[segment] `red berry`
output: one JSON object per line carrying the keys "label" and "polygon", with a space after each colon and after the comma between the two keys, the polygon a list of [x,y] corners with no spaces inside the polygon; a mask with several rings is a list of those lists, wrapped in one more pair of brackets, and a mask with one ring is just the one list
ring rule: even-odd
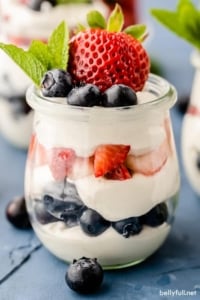
{"label": "red berry", "polygon": [[151,176],[160,171],[161,169],[165,164],[168,158],[169,154],[169,145],[167,140],[164,140],[160,146],[153,150],[141,155],[134,155],[132,154],[128,155],[126,162],[127,167],[133,171],[134,173],[138,173],[142,174],[146,176]]}
{"label": "red berry", "polygon": [[95,152],[94,163],[94,171],[95,177],[103,176],[108,173],[117,168],[122,164],[123,164],[126,159],[128,153],[130,149],[130,145],[115,145],[109,144],[111,145],[102,145],[98,146]]}
{"label": "red berry", "polygon": [[123,164],[122,163],[119,167],[106,174],[106,178],[108,179],[117,180],[123,180],[130,179],[132,177],[129,171],[125,165]]}
{"label": "red berry", "polygon": [[140,42],[131,36],[123,32],[110,32],[100,29],[89,29],[84,31],[83,31],[73,37],[70,42],[70,55],[68,72],[72,75],[72,79],[75,84],[82,82],[87,83],[91,83],[97,85],[102,92],[109,88],[114,84],[123,84],[131,87],[134,91],[138,91],[142,90],[149,73],[150,64],[148,55]]}
{"label": "red berry", "polygon": [[69,148],[53,148],[48,151],[48,164],[53,176],[55,180],[62,180],[70,173],[74,162],[76,157],[74,150]]}
{"label": "red berry", "polygon": [[30,162],[34,163],[35,166],[39,166],[43,165],[47,163],[47,151],[43,145],[37,140],[36,134],[33,134],[30,141],[28,154],[28,158]]}

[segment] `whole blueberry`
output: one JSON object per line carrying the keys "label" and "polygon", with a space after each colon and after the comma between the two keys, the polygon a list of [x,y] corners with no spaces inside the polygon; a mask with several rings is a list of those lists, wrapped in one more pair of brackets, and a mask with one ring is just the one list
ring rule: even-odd
{"label": "whole blueberry", "polygon": [[10,96],[7,98],[9,102],[12,106],[11,107],[13,115],[17,117],[17,116],[24,115],[28,114],[32,108],[27,104],[25,94],[22,95],[16,95]]}
{"label": "whole blueberry", "polygon": [[6,208],[6,216],[10,223],[16,227],[16,228],[23,229],[30,229],[31,227],[31,226],[25,203],[25,199],[24,196],[18,196],[20,197],[16,197],[11,201],[9,202]]}
{"label": "whole blueberry", "polygon": [[34,209],[35,216],[38,222],[43,225],[50,223],[56,222],[61,220],[57,218],[48,212],[45,207],[43,202],[40,200],[35,200],[35,204]]}
{"label": "whole blueberry", "polygon": [[119,107],[136,105],[137,103],[137,97],[135,92],[129,87],[125,85],[121,84],[116,84],[112,86],[105,91],[102,98],[102,106],[107,107]]}
{"label": "whole blueberry", "polygon": [[47,71],[44,76],[42,80],[41,85],[42,94],[47,97],[66,97],[71,90],[72,88],[72,84],[71,75],[67,72],[63,70],[57,69],[52,69],[54,70]]}
{"label": "whole blueberry", "polygon": [[87,234],[91,236],[97,236],[104,232],[110,225],[110,222],[106,220],[99,214],[94,210],[89,208],[84,210],[79,220],[82,230]]}
{"label": "whole blueberry", "polygon": [[97,106],[100,104],[101,98],[101,94],[99,89],[96,85],[90,84],[85,84],[85,85],[74,87],[68,95],[67,99],[67,103],[71,105],[87,107]]}
{"label": "whole blueberry", "polygon": [[93,259],[84,257],[81,258],[73,261],[73,262],[68,268],[65,278],[65,280],[69,287],[73,290],[79,293],[86,294],[93,293],[99,289],[103,281],[104,274],[101,266],[97,261],[97,259]]}
{"label": "whole blueberry", "polygon": [[112,227],[120,234],[124,237],[127,238],[133,235],[140,233],[140,232],[142,229],[142,225],[139,217],[132,217],[125,219],[114,222],[112,222]]}
{"label": "whole blueberry", "polygon": [[168,217],[168,211],[166,203],[162,203],[160,204],[159,204],[150,210],[149,212],[142,216],[142,223],[146,225],[148,225],[152,227],[155,227],[160,225],[167,221]]}
{"label": "whole blueberry", "polygon": [[51,4],[53,6],[57,5],[56,4],[56,0],[28,0],[27,2],[27,6],[33,10],[38,11],[42,10],[41,9],[42,4],[43,2],[47,2]]}

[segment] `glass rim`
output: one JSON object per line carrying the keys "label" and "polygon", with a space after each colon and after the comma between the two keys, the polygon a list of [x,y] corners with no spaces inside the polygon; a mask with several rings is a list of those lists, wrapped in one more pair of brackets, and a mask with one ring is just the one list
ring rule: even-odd
{"label": "glass rim", "polygon": [[[168,81],[161,76],[150,73],[148,79],[145,84],[144,89],[140,92],[145,91],[152,92],[155,96],[155,99],[142,103],[130,106],[113,107],[109,107],[95,106],[91,107],[75,106],[64,103],[59,102],[59,97],[57,102],[51,100],[52,98],[45,97],[41,95],[39,90],[36,86],[32,84],[27,90],[26,95],[26,101],[33,109],[37,111],[41,111],[52,114],[68,115],[81,115],[86,117],[90,117],[92,115],[99,115],[108,116],[133,115],[141,114],[147,111],[158,109],[170,109],[175,103],[177,99],[177,92],[174,86]],[[155,86],[162,89],[159,95],[155,95]]]}

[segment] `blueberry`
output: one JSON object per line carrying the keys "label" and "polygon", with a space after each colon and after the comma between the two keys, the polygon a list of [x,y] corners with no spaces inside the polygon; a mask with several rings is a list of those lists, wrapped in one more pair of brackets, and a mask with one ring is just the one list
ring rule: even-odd
{"label": "blueberry", "polygon": [[97,261],[97,259],[93,259],[84,257],[81,258],[73,261],[73,262],[68,268],[65,278],[65,280],[69,287],[73,290],[79,293],[84,294],[88,294],[93,293],[99,289],[103,281],[104,274],[101,266]]}
{"label": "blueberry", "polygon": [[175,106],[179,112],[183,115],[186,113],[190,102],[190,96],[188,95],[184,95],[179,97],[177,103],[176,101],[176,106]]}
{"label": "blueberry", "polygon": [[99,214],[94,210],[89,208],[87,209],[85,209],[82,214],[79,221],[80,221],[80,225],[83,231],[87,234],[91,236],[97,236],[104,232],[110,225],[110,222],[106,220]]}
{"label": "blueberry", "polygon": [[41,200],[37,200],[35,201],[36,203],[34,207],[35,214],[37,221],[43,225],[50,223],[56,222],[60,220],[54,216],[47,211],[42,201]]}
{"label": "blueberry", "polygon": [[12,106],[12,111],[15,116],[28,114],[30,112],[31,108],[27,103],[26,100],[24,93],[23,95],[16,95],[10,96],[7,98],[9,102]]}
{"label": "blueberry", "polygon": [[136,105],[137,103],[137,97],[135,92],[129,87],[125,85],[121,84],[116,84],[112,86],[105,91],[102,98],[102,105],[105,107],[118,107]]}
{"label": "blueberry", "polygon": [[47,71],[44,76],[41,83],[41,89],[44,96],[49,97],[66,97],[71,90],[72,88],[72,84],[71,75],[67,72],[63,70],[57,69],[52,69],[54,70]]}
{"label": "blueberry", "polygon": [[196,162],[196,166],[198,170],[199,172],[200,170],[200,154],[198,151],[197,153]]}
{"label": "blueberry", "polygon": [[142,220],[143,224],[148,225],[152,227],[155,227],[160,225],[167,221],[168,217],[168,212],[166,203],[163,203],[159,204],[153,208],[146,214],[143,217],[142,215]]}
{"label": "blueberry", "polygon": [[20,197],[16,197],[10,202],[8,204],[6,208],[6,216],[8,220],[9,220],[11,224],[20,229],[30,229],[31,227],[31,226],[28,214],[26,208],[24,195]]}
{"label": "blueberry", "polygon": [[43,200],[44,206],[48,213],[57,218],[65,222],[67,225],[71,227],[77,225],[81,214],[83,211],[83,205],[79,203],[72,201],[66,201],[59,199],[57,199],[49,195],[44,195]]}
{"label": "blueberry", "polygon": [[57,5],[56,4],[56,0],[28,0],[27,5],[27,6],[33,10],[38,11],[42,10],[41,9],[42,3],[44,2],[48,2],[53,6]]}
{"label": "blueberry", "polygon": [[132,217],[125,219],[114,222],[112,222],[112,227],[120,234],[124,237],[127,238],[131,236],[132,235],[139,234],[142,229],[142,225],[139,217]]}
{"label": "blueberry", "polygon": [[95,106],[100,104],[101,96],[101,95],[100,91],[98,87],[92,84],[84,84],[86,85],[74,87],[69,93],[67,98],[67,102],[68,104],[77,106],[90,107]]}

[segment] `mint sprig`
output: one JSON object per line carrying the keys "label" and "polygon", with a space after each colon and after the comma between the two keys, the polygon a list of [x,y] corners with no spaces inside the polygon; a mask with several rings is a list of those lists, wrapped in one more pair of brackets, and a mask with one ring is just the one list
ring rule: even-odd
{"label": "mint sprig", "polygon": [[16,63],[37,86],[39,86],[44,75],[47,71],[56,68],[63,69],[67,69],[68,58],[69,36],[68,28],[65,22],[61,22],[58,26],[53,32],[49,39],[48,43],[46,44],[40,41],[33,41],[30,46],[28,50],[24,50],[21,48],[10,44],[0,43],[0,48]]}
{"label": "mint sprig", "polygon": [[179,0],[175,11],[171,11],[163,9],[151,9],[151,13],[153,17],[168,29],[178,36],[194,46],[200,50],[200,12],[191,0]]}

